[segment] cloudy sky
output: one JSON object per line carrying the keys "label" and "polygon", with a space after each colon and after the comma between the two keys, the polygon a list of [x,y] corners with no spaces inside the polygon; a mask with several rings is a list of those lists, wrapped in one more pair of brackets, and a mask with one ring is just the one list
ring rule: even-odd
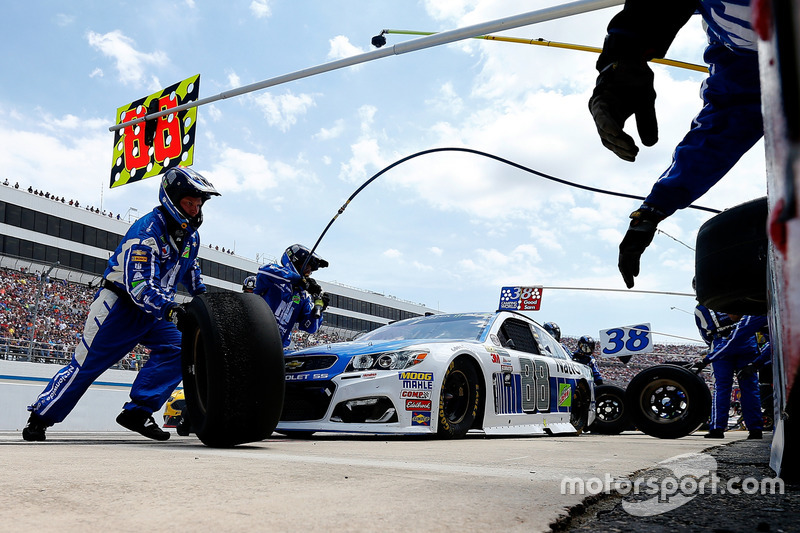
{"label": "cloudy sky", "polygon": [[[699,109],[701,73],[655,65],[660,142],[641,151],[636,163],[625,163],[601,146],[586,106],[596,75],[592,53],[474,39],[365,63],[200,107],[193,168],[209,178],[223,195],[206,204],[202,240],[230,248],[245,257],[279,256],[294,241],[312,245],[346,199],[373,174],[402,157],[430,148],[463,147],[488,152],[541,172],[581,184],[644,196],[670,161],[671,153]],[[199,72],[201,97],[372,50],[369,39],[383,29],[444,31],[557,5],[558,0],[385,0],[378,2],[327,0],[136,1],[110,2],[97,0],[72,3],[47,1],[13,2],[4,7],[0,94],[0,176],[116,212],[147,211],[156,203],[157,178],[109,190],[115,109]],[[442,153],[417,158],[388,172],[362,191],[332,226],[317,251],[332,264],[316,277],[419,302],[446,312],[496,310],[502,285],[625,289],[616,267],[618,246],[637,201],[587,192],[555,183],[489,159],[465,153]],[[596,335],[603,329],[649,322],[655,331],[699,340],[691,315],[692,297],[616,292],[545,289],[540,310],[532,315],[540,322],[557,321],[566,335]],[[686,209],[666,221],[645,255],[636,290],[691,293],[696,232],[710,214]],[[601,47],[606,25],[619,8],[611,8],[507,31],[505,35]],[[761,142],[698,204],[722,209],[766,194]],[[667,56],[701,64],[705,37],[698,19],[684,27]],[[389,34],[388,45],[416,38]],[[656,335],[656,342],[676,339]]]}

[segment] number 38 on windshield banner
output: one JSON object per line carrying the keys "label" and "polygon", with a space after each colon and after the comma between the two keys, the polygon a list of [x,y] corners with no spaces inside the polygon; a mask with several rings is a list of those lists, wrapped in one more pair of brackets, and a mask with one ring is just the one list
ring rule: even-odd
{"label": "number 38 on windshield banner", "polygon": [[[190,166],[193,162],[193,152],[196,129],[197,107],[190,107],[181,111],[134,124],[115,131],[113,157],[110,180],[110,187],[116,187],[161,174],[176,166]],[[199,93],[199,74],[154,93],[118,108],[116,115],[117,125],[151,114],[167,110],[197,100]]]}
{"label": "number 38 on windshield banner", "polygon": [[652,340],[652,334],[649,322],[637,325],[613,328],[600,331],[600,355],[603,357],[614,357],[624,355],[632,355],[652,352],[654,347]]}

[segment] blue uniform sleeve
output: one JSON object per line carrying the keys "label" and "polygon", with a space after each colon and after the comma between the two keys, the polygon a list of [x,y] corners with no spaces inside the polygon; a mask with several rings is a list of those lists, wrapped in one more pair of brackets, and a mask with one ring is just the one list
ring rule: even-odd
{"label": "blue uniform sleeve", "polygon": [[173,300],[173,295],[162,289],[161,280],[162,274],[158,258],[158,249],[150,246],[147,242],[152,239],[141,241],[137,240],[123,252],[123,265],[124,278],[123,283],[126,291],[130,296],[133,302],[144,311],[162,319]]}

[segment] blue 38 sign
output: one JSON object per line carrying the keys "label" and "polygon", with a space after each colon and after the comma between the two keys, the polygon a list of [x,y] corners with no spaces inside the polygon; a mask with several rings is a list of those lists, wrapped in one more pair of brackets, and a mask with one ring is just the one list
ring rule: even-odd
{"label": "blue 38 sign", "polygon": [[653,352],[653,347],[652,334],[649,323],[630,326],[614,328],[600,331],[600,353],[601,357],[614,357],[624,355],[632,355]]}

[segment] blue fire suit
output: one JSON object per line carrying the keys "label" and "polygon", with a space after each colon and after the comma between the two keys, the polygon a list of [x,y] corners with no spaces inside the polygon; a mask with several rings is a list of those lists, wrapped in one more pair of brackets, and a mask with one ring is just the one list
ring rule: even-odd
{"label": "blue fire suit", "polygon": [[602,375],[599,370],[595,357],[592,355],[588,355],[578,350],[571,354],[572,359],[577,362],[588,366],[592,371],[594,383],[596,385],[603,385],[603,380]]}
{"label": "blue fire suit", "polygon": [[196,231],[184,238],[180,250],[169,235],[164,212],[158,207],[132,225],[108,261],[103,284],[96,294],[90,309],[81,340],[69,364],[58,371],[28,410],[38,415],[47,424],[59,423],[68,415],[92,383],[105,371],[131,351],[139,343],[151,350],[149,359],[138,373],[132,385],[129,402],[124,405],[124,409],[136,409],[151,413],[161,408],[181,379],[180,352],[181,334],[173,323],[164,319],[169,308],[173,306],[178,282],[182,283],[193,296],[205,292],[198,263],[199,237]]}
{"label": "blue fire suit", "polygon": [[290,335],[295,324],[302,330],[311,333],[316,332],[322,323],[324,315],[314,316],[313,311],[314,305],[310,296],[300,285],[302,278],[285,253],[281,259],[281,265],[272,263],[260,266],[256,279],[255,294],[262,296],[274,313],[281,336],[284,348],[288,347],[291,343]]}
{"label": "blue fire suit", "polygon": [[[712,417],[709,425],[710,429],[727,429],[734,374],[738,373],[737,378],[741,392],[741,403],[744,420],[748,430],[761,430],[763,426],[758,378],[757,372],[738,372],[763,359],[756,341],[756,332],[766,327],[768,319],[764,316],[744,316],[737,322],[732,330],[728,330],[726,336],[701,331],[705,338],[706,334],[711,335],[710,351],[705,359],[711,362],[714,376],[714,392],[712,404]],[[698,306],[698,310],[702,312],[699,308],[708,311],[704,306]]]}
{"label": "blue fire suit", "polygon": [[608,28],[609,38],[623,44],[608,56],[625,54],[626,45],[634,44],[628,48],[639,48],[646,58],[663,57],[674,36],[695,9],[702,15],[709,42],[704,57],[711,72],[700,88],[704,106],[692,123],[690,130],[675,149],[671,165],[658,179],[644,203],[665,217],[689,205],[716,184],[763,135],[763,124],[760,101],[760,87],[756,36],[749,23],[749,0],[627,0],[624,11],[613,18]]}

